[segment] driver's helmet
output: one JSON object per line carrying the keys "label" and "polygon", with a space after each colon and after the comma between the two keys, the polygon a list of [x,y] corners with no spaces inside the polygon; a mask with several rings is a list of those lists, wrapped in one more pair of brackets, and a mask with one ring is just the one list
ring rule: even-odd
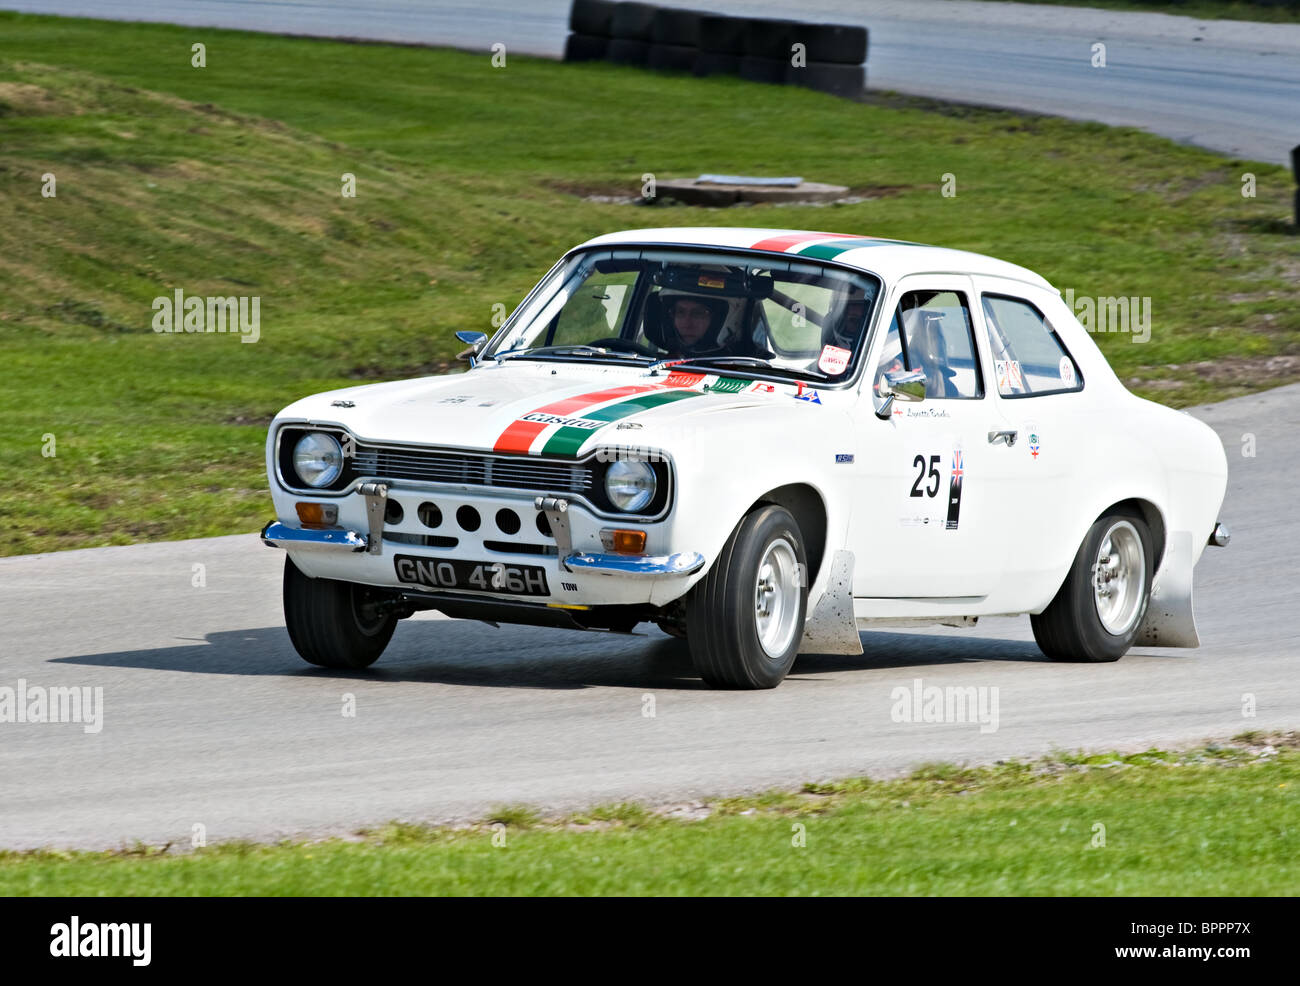
{"label": "driver's helmet", "polygon": [[696,356],[721,352],[725,346],[720,338],[731,308],[728,299],[673,292],[663,292],[660,296],[662,312],[662,336],[667,349],[685,356]]}

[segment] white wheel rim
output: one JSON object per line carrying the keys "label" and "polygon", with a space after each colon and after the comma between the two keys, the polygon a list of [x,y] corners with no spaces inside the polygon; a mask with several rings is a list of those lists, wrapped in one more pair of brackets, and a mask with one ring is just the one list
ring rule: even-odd
{"label": "white wheel rim", "polygon": [[768,545],[759,564],[755,589],[755,616],[757,633],[761,646],[771,659],[781,659],[789,648],[798,629],[799,577],[797,556],[793,545],[783,537]]}
{"label": "white wheel rim", "polygon": [[1146,589],[1144,549],[1136,528],[1129,521],[1117,521],[1108,529],[1101,542],[1092,570],[1095,607],[1102,626],[1110,635],[1123,636],[1129,632],[1138,618]]}

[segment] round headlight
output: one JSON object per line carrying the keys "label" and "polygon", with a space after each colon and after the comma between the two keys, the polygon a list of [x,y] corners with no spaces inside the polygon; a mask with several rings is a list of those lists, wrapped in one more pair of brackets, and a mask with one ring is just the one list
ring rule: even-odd
{"label": "round headlight", "polygon": [[326,433],[312,432],[304,435],[296,444],[293,455],[294,470],[305,485],[317,488],[329,486],[340,476],[343,466],[342,448],[336,437]]}
{"label": "round headlight", "polygon": [[611,465],[605,474],[605,490],[611,502],[619,509],[626,512],[635,512],[644,509],[653,500],[657,486],[657,476],[650,464],[642,460],[618,460]]}

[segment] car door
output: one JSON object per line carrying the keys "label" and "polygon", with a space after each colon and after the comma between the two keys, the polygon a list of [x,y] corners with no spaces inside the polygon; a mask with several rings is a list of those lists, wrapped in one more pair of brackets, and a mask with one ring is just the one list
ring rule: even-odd
{"label": "car door", "polygon": [[1016,498],[1014,516],[1003,549],[1003,576],[998,592],[1008,611],[1020,611],[1042,603],[1043,587],[1050,585],[1048,560],[1060,552],[1046,550],[1060,538],[1071,506],[1069,477],[1084,448],[1099,441],[1096,435],[1086,435],[1080,412],[1084,382],[1081,371],[1044,311],[1051,310],[1051,295],[1044,289],[1006,278],[978,275],[973,280],[979,299],[976,316],[980,339],[988,348],[993,371],[988,391],[995,413],[1015,442],[1001,449]]}
{"label": "car door", "polygon": [[[850,542],[856,556],[854,594],[857,598],[887,600],[962,600],[975,606],[999,583],[1004,555],[1003,546],[1018,499],[1005,437],[993,439],[1007,425],[989,394],[986,344],[982,344],[974,284],[967,274],[928,274],[902,278],[891,293],[889,319],[876,334],[862,386],[857,433],[861,483],[850,527]],[[927,379],[924,399],[906,402],[896,395],[884,421],[877,414],[891,391],[886,373],[921,370]],[[882,615],[910,615],[906,603],[878,611]]]}

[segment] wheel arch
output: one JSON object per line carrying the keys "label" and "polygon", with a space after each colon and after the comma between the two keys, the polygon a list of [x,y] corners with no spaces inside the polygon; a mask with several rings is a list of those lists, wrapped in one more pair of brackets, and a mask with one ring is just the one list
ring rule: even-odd
{"label": "wheel arch", "polygon": [[827,506],[821,493],[812,485],[805,483],[792,483],[772,489],[758,497],[745,513],[767,504],[778,505],[788,510],[794,517],[804,538],[809,570],[808,575],[808,586],[814,585],[820,572],[826,554],[828,517]]}

